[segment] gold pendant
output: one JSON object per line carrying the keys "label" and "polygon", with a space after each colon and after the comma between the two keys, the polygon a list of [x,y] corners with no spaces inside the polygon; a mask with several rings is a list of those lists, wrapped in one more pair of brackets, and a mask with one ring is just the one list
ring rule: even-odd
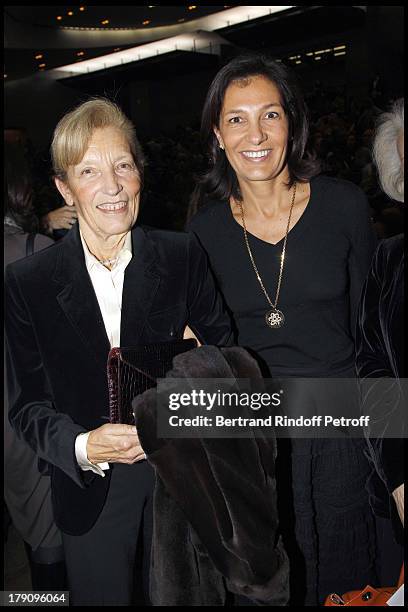
{"label": "gold pendant", "polygon": [[284,323],[285,318],[282,312],[276,308],[273,308],[273,309],[267,312],[265,316],[265,319],[268,326],[274,329],[282,327]]}

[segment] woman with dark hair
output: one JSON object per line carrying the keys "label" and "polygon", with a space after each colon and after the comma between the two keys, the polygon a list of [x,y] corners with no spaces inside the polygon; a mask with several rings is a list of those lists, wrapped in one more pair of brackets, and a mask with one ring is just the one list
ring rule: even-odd
{"label": "woman with dark hair", "polygon": [[[20,440],[10,426],[8,415],[8,399],[5,391],[4,398],[4,439],[5,443],[4,498],[14,526],[23,538],[30,565],[32,590],[62,590],[66,588],[65,568],[61,534],[55,523],[51,502],[51,487],[50,476],[39,471],[36,455],[25,441]],[[38,222],[33,205],[33,192],[32,177],[21,145],[7,143],[5,150],[4,196],[4,266],[53,244],[50,238],[37,234]]]}
{"label": "woman with dark hair", "polygon": [[[198,237],[208,254],[210,262],[236,326],[238,344],[252,350],[263,367],[266,376],[287,377],[343,378],[354,377],[354,329],[359,295],[376,244],[367,202],[362,191],[351,183],[318,175],[318,163],[304,156],[308,135],[307,111],[299,88],[292,74],[283,64],[258,55],[236,57],[220,70],[210,86],[202,116],[202,134],[210,159],[210,168],[194,192],[191,209],[196,214],[188,226]],[[291,605],[317,605],[332,591],[345,592],[373,580],[374,526],[364,485],[369,468],[364,452],[364,439],[279,440],[278,449],[277,476],[281,526],[285,545],[291,561]]]}

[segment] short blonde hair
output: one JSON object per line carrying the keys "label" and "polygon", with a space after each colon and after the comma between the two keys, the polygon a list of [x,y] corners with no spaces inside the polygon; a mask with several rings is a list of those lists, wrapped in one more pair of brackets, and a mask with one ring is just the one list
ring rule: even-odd
{"label": "short blonde hair", "polygon": [[404,168],[397,149],[397,144],[399,136],[404,134],[404,99],[400,98],[394,103],[390,112],[382,114],[379,118],[379,122],[374,140],[373,151],[374,160],[378,170],[379,179],[383,190],[389,197],[397,201],[404,202]]}
{"label": "short blonde hair", "polygon": [[51,153],[54,175],[62,180],[66,180],[68,168],[79,163],[83,157],[93,132],[96,128],[115,127],[122,131],[127,140],[142,182],[143,178],[144,157],[133,124],[116,104],[106,98],[97,97],[84,102],[62,117],[55,129],[51,146]]}

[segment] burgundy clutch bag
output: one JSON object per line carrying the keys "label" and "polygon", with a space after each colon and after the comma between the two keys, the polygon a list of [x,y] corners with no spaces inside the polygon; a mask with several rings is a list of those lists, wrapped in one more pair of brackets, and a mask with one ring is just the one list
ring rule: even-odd
{"label": "burgundy clutch bag", "polygon": [[193,338],[186,340],[178,340],[129,348],[111,348],[108,357],[107,370],[109,397],[109,408],[110,422],[134,425],[135,421],[132,406],[132,401],[136,395],[143,393],[147,389],[155,386],[158,378],[165,377],[166,373],[171,369],[173,358],[177,355],[195,348],[197,344]]}

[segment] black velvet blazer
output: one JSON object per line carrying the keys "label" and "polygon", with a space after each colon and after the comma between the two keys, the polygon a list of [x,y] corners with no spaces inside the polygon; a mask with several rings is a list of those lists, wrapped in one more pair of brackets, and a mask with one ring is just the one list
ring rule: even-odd
{"label": "black velvet blazer", "polygon": [[[405,376],[404,363],[404,337],[403,321],[404,299],[404,239],[402,234],[383,241],[379,245],[373,259],[370,271],[363,290],[359,312],[356,340],[357,354],[357,373],[361,379],[378,378],[401,378]],[[376,513],[382,516],[395,518],[394,525],[399,528],[400,523],[391,494],[404,481],[403,462],[404,438],[368,438],[370,452],[375,468],[369,480],[368,487],[371,494],[371,502]],[[381,427],[385,430],[390,419],[396,420],[402,429],[406,420],[400,413],[402,402],[398,401],[389,409],[385,408],[390,401],[388,397],[381,398],[374,392],[366,397],[375,396],[375,403],[371,398],[363,404],[363,413],[375,416],[378,426],[378,413],[375,406],[382,405]]]}
{"label": "black velvet blazer", "polygon": [[[110,469],[104,478],[80,470],[75,459],[75,440],[77,435],[106,423],[109,414],[106,363],[110,346],[96,296],[86,266],[78,224],[59,242],[45,250],[8,266],[5,279],[5,315],[8,362],[8,387],[10,403],[10,422],[20,437],[24,439],[38,455],[43,472],[51,467],[52,493],[55,519],[62,531],[74,535],[86,533],[94,524],[104,505],[110,481]],[[123,290],[121,325],[121,346],[131,346],[181,338],[185,325],[189,324],[203,342],[218,345],[229,344],[231,335],[230,323],[208,268],[205,254],[192,235],[137,227],[132,230],[133,257],[126,269]]]}

